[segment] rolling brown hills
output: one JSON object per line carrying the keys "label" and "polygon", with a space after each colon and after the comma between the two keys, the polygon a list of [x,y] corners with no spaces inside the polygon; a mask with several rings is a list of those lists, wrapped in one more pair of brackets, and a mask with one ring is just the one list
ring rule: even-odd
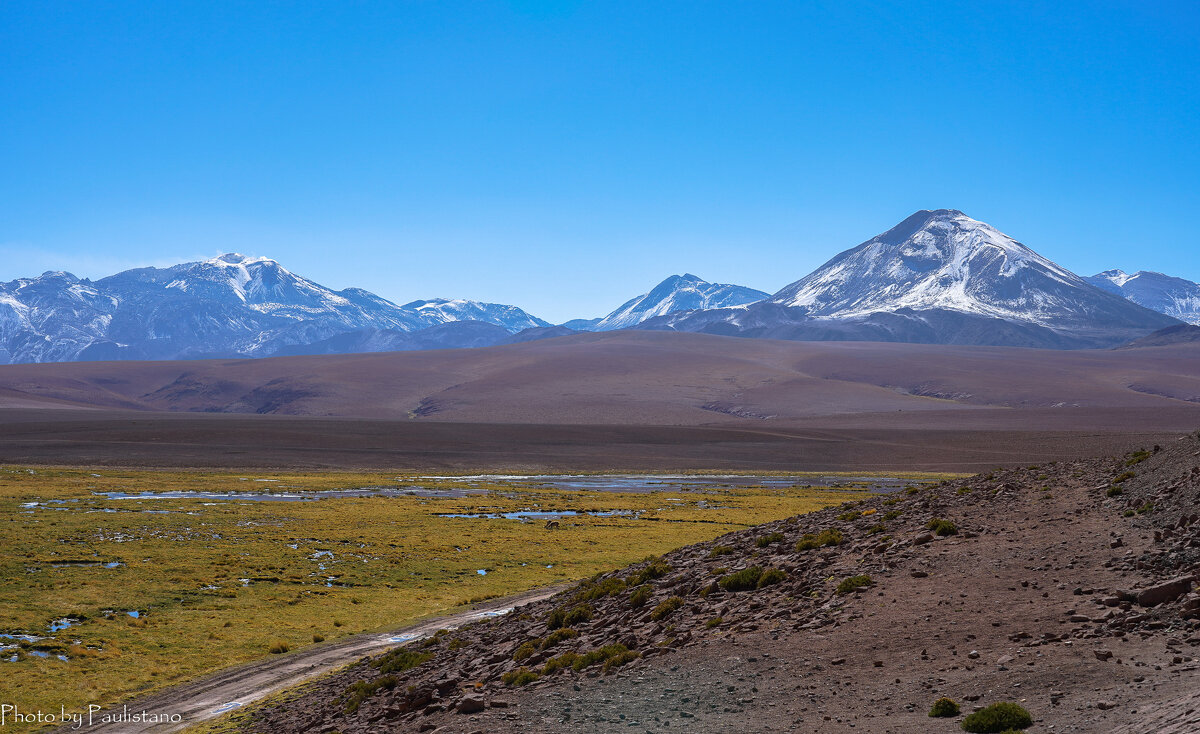
{"label": "rolling brown hills", "polygon": [[1200,425],[1200,343],[1125,350],[1062,351],[885,343],[782,342],[660,332],[613,332],[573,336],[485,349],[177,362],[60,363],[0,367],[0,460],[149,465],[347,467],[354,466],[632,469],[744,467],[766,469],[906,468],[969,469],[1001,463],[1116,450]]}

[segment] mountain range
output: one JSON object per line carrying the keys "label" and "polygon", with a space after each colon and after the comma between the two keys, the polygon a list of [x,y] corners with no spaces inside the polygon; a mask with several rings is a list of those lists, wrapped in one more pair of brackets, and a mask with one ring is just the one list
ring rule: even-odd
{"label": "mountain range", "polygon": [[1166,314],[1193,325],[1200,325],[1200,284],[1180,278],[1156,272],[1140,271],[1131,275],[1119,270],[1108,270],[1085,279],[1091,284],[1124,297],[1147,308]]}
{"label": "mountain range", "polygon": [[401,305],[359,288],[333,290],[291,272],[272,259],[231,254],[165,268],[138,268],[93,281],[59,271],[0,284],[0,363],[267,356],[480,347],[594,331],[636,328],[799,340],[887,341],[1071,348],[1112,347],[1183,322],[1200,323],[1200,285],[1158,273],[1109,271],[1084,279],[991,227],[956,210],[921,210],[884,233],[842,253],[773,295],[744,286],[707,282],[692,274],[674,275],[602,317],[572,320],[556,327],[516,306],[459,299],[418,299]]}

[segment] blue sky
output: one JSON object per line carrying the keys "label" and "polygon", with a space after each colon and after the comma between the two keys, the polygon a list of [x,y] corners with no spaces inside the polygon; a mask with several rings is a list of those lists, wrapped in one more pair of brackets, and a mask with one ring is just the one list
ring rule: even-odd
{"label": "blue sky", "polygon": [[1083,275],[1111,267],[1160,270],[1200,281],[1195,215],[1200,211],[1200,6],[1193,2],[602,2],[30,2],[4,1],[0,16],[0,281],[62,268],[90,278],[144,264],[167,264],[232,251],[273,257],[294,271],[334,287],[360,286],[397,301],[442,295],[514,303],[550,320],[599,315],[674,272],[774,291],[921,208],[961,208]]}

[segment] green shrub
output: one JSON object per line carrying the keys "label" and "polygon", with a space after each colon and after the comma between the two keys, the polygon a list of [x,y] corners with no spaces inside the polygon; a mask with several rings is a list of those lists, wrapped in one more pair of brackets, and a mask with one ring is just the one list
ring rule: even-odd
{"label": "green shrub", "polygon": [[849,512],[843,513],[837,516],[838,521],[852,521],[858,519],[862,514],[858,511],[851,511]]}
{"label": "green shrub", "polygon": [[433,658],[433,653],[419,653],[406,648],[399,648],[386,654],[376,661],[375,666],[383,673],[400,673],[418,666]]}
{"label": "green shrub", "polygon": [[548,660],[543,667],[542,671],[542,675],[549,675],[560,669],[572,668],[580,656],[573,652],[567,652]]}
{"label": "green shrub", "polygon": [[755,589],[759,580],[763,573],[763,569],[757,566],[753,566],[722,577],[718,582],[721,588],[727,591],[735,592]]}
{"label": "green shrub", "polygon": [[872,535],[881,533],[886,532],[886,525],[882,523],[879,523],[868,529],[867,534]]}
{"label": "green shrub", "polygon": [[836,593],[840,595],[849,594],[860,588],[866,587],[873,584],[871,577],[867,575],[856,575],[843,579],[836,588]]}
{"label": "green shrub", "polygon": [[540,675],[524,667],[504,673],[501,677],[502,682],[510,686],[522,686],[540,679]]}
{"label": "green shrub", "polygon": [[1122,488],[1114,485],[1109,487],[1106,491],[1106,497],[1113,497],[1120,496],[1123,492]]}
{"label": "green shrub", "polygon": [[712,548],[709,553],[709,558],[714,558],[731,554],[735,551],[731,546],[723,545],[717,545]]}
{"label": "green shrub", "polygon": [[920,491],[918,487],[913,486],[905,487],[905,493],[908,495],[916,495]]}
{"label": "green shrub", "polygon": [[1152,452],[1144,450],[1138,450],[1129,455],[1129,459],[1125,461],[1125,466],[1130,467],[1134,466],[1149,458],[1152,454]]}
{"label": "green shrub", "polygon": [[344,694],[345,700],[344,709],[347,714],[357,711],[362,702],[374,695],[380,689],[393,689],[398,680],[393,676],[387,675],[370,682],[364,681],[357,681],[345,689]]}
{"label": "green shrub", "polygon": [[953,700],[946,697],[942,697],[935,701],[929,713],[929,717],[950,717],[957,716],[960,712],[960,706]]}
{"label": "green shrub", "polygon": [[603,674],[608,674],[613,670],[637,659],[640,657],[640,653],[628,650],[624,650],[609,657],[605,660],[602,670]]}
{"label": "green shrub", "polygon": [[900,510],[891,510],[880,517],[884,522],[896,519],[902,516],[903,512]]}
{"label": "green shrub", "polygon": [[841,531],[836,529],[825,529],[819,535],[808,534],[804,534],[796,546],[796,551],[804,551],[813,549],[824,546],[834,546],[839,545],[844,542],[844,537]]}
{"label": "green shrub", "polygon": [[949,520],[938,518],[933,518],[925,527],[939,536],[949,536],[957,534],[958,530],[956,524]]}
{"label": "green shrub", "polygon": [[782,541],[784,536],[779,532],[773,532],[766,535],[760,536],[756,539],[755,543],[756,547],[762,548],[775,543]]}
{"label": "green shrub", "polygon": [[647,565],[642,569],[629,576],[627,580],[629,586],[639,586],[651,580],[663,577],[672,570],[671,565],[660,557],[652,557]]}
{"label": "green shrub", "polygon": [[650,618],[654,621],[659,621],[669,616],[683,605],[683,599],[677,596],[673,596],[660,603],[651,613]]}
{"label": "green shrub", "polygon": [[1124,510],[1123,517],[1132,517],[1136,514],[1134,510],[1130,509],[1129,509],[1125,511]]}
{"label": "green shrub", "polygon": [[1114,478],[1113,483],[1120,483],[1133,478],[1137,476],[1135,472],[1130,471],[1126,471]]}
{"label": "green shrub", "polygon": [[711,629],[723,623],[723,617],[720,616],[713,618],[706,621],[705,626],[706,629]]}
{"label": "green shrub", "polygon": [[780,582],[786,579],[787,576],[785,572],[779,569],[772,568],[763,572],[757,581],[756,588],[760,589]]}
{"label": "green shrub", "polygon": [[650,585],[641,585],[634,590],[630,597],[629,603],[632,608],[639,608],[645,605],[650,598],[653,590]]}
{"label": "green shrub", "polygon": [[544,650],[551,648],[563,641],[577,637],[579,633],[575,630],[569,627],[556,630],[549,635],[545,639],[541,644],[541,649]]}
{"label": "green shrub", "polygon": [[577,657],[571,667],[577,672],[599,663],[604,663],[613,658],[626,655],[625,654],[630,652],[625,645],[617,643],[609,645],[590,651]]}
{"label": "green shrub", "polygon": [[542,642],[542,639],[533,639],[525,642],[520,645],[513,654],[513,661],[520,662],[529,658],[538,650]]}
{"label": "green shrub", "polygon": [[622,578],[609,578],[601,581],[593,580],[583,581],[582,587],[572,598],[572,602],[579,603],[591,601],[599,598],[618,594],[624,591],[627,585],[626,580]]}
{"label": "green shrub", "polygon": [[1143,514],[1151,512],[1155,509],[1153,503],[1147,502],[1141,506],[1136,509],[1136,514]]}
{"label": "green shrub", "polygon": [[568,610],[564,607],[555,608],[547,617],[547,624],[549,629],[554,630],[590,620],[595,610],[587,603],[577,605]]}
{"label": "green shrub", "polygon": [[1022,730],[1031,726],[1033,722],[1029,712],[1018,704],[1010,702],[999,702],[986,707],[965,717],[961,724],[962,730],[977,734],[988,734],[1013,730]]}

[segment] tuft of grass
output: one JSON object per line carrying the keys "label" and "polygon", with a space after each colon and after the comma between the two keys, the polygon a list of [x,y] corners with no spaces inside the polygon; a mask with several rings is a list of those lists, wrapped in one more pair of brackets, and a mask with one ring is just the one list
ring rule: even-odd
{"label": "tuft of grass", "polygon": [[586,581],[581,584],[581,589],[572,598],[573,602],[582,603],[608,596],[616,595],[624,591],[628,587],[625,578],[612,577],[607,579]]}
{"label": "tuft of grass", "polygon": [[639,586],[655,579],[660,578],[669,573],[672,569],[671,565],[660,557],[652,557],[647,565],[627,578],[627,582],[629,586]]}
{"label": "tuft of grass", "polygon": [[956,524],[949,520],[938,518],[934,518],[927,523],[926,528],[932,531],[939,536],[949,536],[957,534],[958,530]]}
{"label": "tuft of grass", "polygon": [[543,651],[551,648],[566,640],[578,637],[579,633],[575,630],[571,628],[563,628],[556,630],[546,637],[540,646]]}
{"label": "tuft of grass", "polygon": [[673,596],[658,604],[649,617],[654,621],[659,621],[668,617],[683,605],[684,601],[681,597]]}
{"label": "tuft of grass", "polygon": [[555,608],[547,617],[547,624],[549,629],[553,630],[591,620],[595,611],[591,605],[586,603],[577,605],[569,609],[562,607]]}
{"label": "tuft of grass", "polygon": [[375,666],[382,673],[386,674],[403,672],[416,667],[433,658],[432,653],[414,651],[407,648],[399,648],[386,654],[375,662]]}
{"label": "tuft of grass", "polygon": [[315,632],[312,636],[312,642],[317,643],[323,642],[326,638],[321,634]]}
{"label": "tuft of grass", "polygon": [[1033,722],[1030,713],[1018,704],[1010,702],[998,702],[990,705],[965,717],[961,723],[961,727],[964,731],[976,734],[992,734],[1009,730],[1022,730],[1032,726]]}
{"label": "tuft of grass", "polygon": [[763,548],[783,540],[784,535],[778,531],[757,537],[755,543],[756,547]]}
{"label": "tuft of grass", "polygon": [[825,546],[835,546],[844,543],[844,537],[841,531],[836,529],[827,529],[818,534],[804,534],[801,539],[796,545],[796,551],[805,551],[814,549]]}
{"label": "tuft of grass", "polygon": [[541,672],[543,676],[549,675],[560,669],[564,669],[573,668],[580,656],[573,652],[567,652],[552,658],[545,663]]}
{"label": "tuft of grass", "polygon": [[731,554],[735,551],[731,546],[725,545],[717,545],[711,549],[708,555],[709,558],[714,558]]}
{"label": "tuft of grass", "polygon": [[757,581],[756,588],[761,589],[767,586],[775,584],[785,580],[787,576],[785,572],[780,569],[772,568],[763,572]]}
{"label": "tuft of grass", "polygon": [[526,685],[540,679],[541,675],[524,667],[519,668],[505,673],[501,677],[502,682],[507,685],[517,687]]}
{"label": "tuft of grass", "polygon": [[724,622],[723,617],[719,616],[710,619],[706,621],[705,626],[706,629],[711,629],[718,626]]}
{"label": "tuft of grass", "polygon": [[935,701],[930,710],[928,716],[936,718],[957,716],[960,712],[960,707],[955,701],[947,697],[942,697]]}
{"label": "tuft of grass", "polygon": [[268,651],[272,654],[282,654],[287,652],[291,649],[289,645],[285,640],[277,639],[271,642]]}
{"label": "tuft of grass", "polygon": [[1131,467],[1136,465],[1147,459],[1152,455],[1152,451],[1142,450],[1131,453],[1125,463],[1125,467]]}
{"label": "tuft of grass", "polygon": [[763,568],[756,566],[751,567],[726,575],[719,579],[718,583],[722,589],[732,592],[751,590],[756,588],[759,580],[763,573]]}
{"label": "tuft of grass", "polygon": [[867,575],[856,575],[843,579],[836,588],[836,593],[840,595],[850,594],[860,588],[864,588],[873,584],[871,577]]}
{"label": "tuft of grass", "polygon": [[634,590],[629,599],[630,606],[636,609],[645,605],[652,595],[653,588],[649,585],[641,585]]}
{"label": "tuft of grass", "polygon": [[532,640],[528,640],[520,645],[513,653],[513,660],[517,662],[521,662],[527,659],[537,652],[543,642],[539,637]]}
{"label": "tuft of grass", "polygon": [[362,703],[380,690],[389,690],[395,687],[397,680],[394,676],[386,675],[371,681],[357,681],[349,686],[343,693],[345,713],[350,714],[358,710]]}

